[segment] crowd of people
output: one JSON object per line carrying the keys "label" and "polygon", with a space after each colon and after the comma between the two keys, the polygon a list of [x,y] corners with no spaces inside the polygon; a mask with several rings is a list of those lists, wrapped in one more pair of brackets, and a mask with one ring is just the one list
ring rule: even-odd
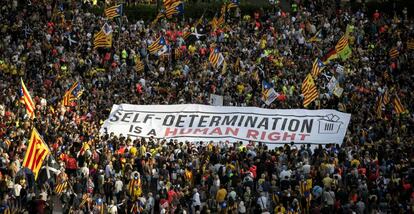
{"label": "crowd of people", "polygon": [[[112,20],[90,12],[91,4],[80,1],[41,1],[5,0],[0,2],[0,190],[2,212],[13,210],[32,213],[50,213],[54,210],[65,213],[319,213],[414,213],[413,169],[414,159],[413,131],[414,119],[412,115],[414,52],[406,45],[414,35],[414,22],[407,14],[407,9],[390,14],[379,11],[368,14],[363,7],[355,10],[328,0],[297,1],[289,11],[284,11],[277,5],[270,11],[263,10],[250,14],[242,14],[239,9],[228,12],[224,26],[209,30],[203,39],[189,43],[183,37],[183,32],[194,31],[199,17],[164,19],[153,25],[150,20],[130,20],[125,15]],[[333,60],[316,81],[320,95],[318,99],[310,105],[309,109],[334,109],[353,114],[344,142],[340,145],[320,145],[316,147],[292,143],[274,148],[259,142],[196,142],[151,138],[132,139],[110,133],[102,135],[98,132],[113,104],[127,103],[140,105],[189,103],[208,104],[210,94],[223,95],[225,106],[252,106],[283,109],[303,108],[300,87],[315,58],[324,56],[344,33],[348,24],[355,28],[350,34],[351,57],[345,61]],[[43,169],[38,179],[21,167],[30,134],[34,126],[42,136],[53,154],[46,161],[57,170]],[[159,57],[149,54],[148,47],[160,35],[164,35],[172,50],[180,49],[180,56]],[[106,21],[112,28],[114,33],[112,48],[94,48],[93,37]],[[25,82],[36,104],[35,119],[28,118],[24,105],[20,103],[20,82],[22,78]],[[408,112],[397,114],[390,102],[380,108],[382,115],[378,115],[377,98],[386,92],[399,97]],[[61,101],[65,92],[77,80],[83,88],[83,95],[69,106],[62,106]],[[262,80],[269,82],[281,96],[268,107],[261,99]],[[225,69],[214,67],[207,61],[212,44],[219,46],[227,64]],[[331,76],[336,76],[344,91],[338,98],[326,86]],[[69,185],[57,194],[56,186],[64,181]],[[395,47],[399,53],[396,58],[390,58],[388,51]],[[137,56],[143,61],[144,69],[136,68]],[[338,63],[344,67],[344,74],[335,72]],[[308,40],[320,31],[319,41]],[[206,16],[201,20],[206,26],[211,19]],[[140,181],[131,185],[132,180]]]}

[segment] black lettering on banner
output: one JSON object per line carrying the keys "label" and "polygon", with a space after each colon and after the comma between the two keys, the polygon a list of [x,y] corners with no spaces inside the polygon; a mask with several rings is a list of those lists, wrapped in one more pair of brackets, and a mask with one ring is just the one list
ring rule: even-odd
{"label": "black lettering on banner", "polygon": [[146,123],[148,119],[149,120],[151,118],[153,118],[151,117],[156,115],[152,114],[146,114],[143,122]]}
{"label": "black lettering on banner", "polygon": [[[232,126],[234,126],[237,120],[238,116],[236,115],[233,116],[224,116],[224,120],[223,118],[221,125]],[[229,118],[231,117],[231,119]]]}
{"label": "black lettering on banner", "polygon": [[168,115],[164,118],[163,125],[164,126],[170,126],[174,123],[175,117],[174,115]]}
{"label": "black lettering on banner", "polygon": [[206,127],[206,126],[202,124],[207,122],[207,120],[204,120],[210,116],[204,115],[203,114],[200,118],[198,125],[198,127]]}
{"label": "black lettering on banner", "polygon": [[180,124],[185,122],[186,121],[181,119],[187,117],[186,115],[179,115],[177,119],[176,124],[175,126],[178,127],[183,127],[185,126],[181,125]]}
{"label": "black lettering on banner", "polygon": [[218,126],[219,126],[219,123],[221,119],[221,116],[212,116],[209,127]]}
{"label": "black lettering on banner", "polygon": [[296,132],[297,131],[299,127],[300,121],[296,119],[291,119],[289,122],[288,130],[292,132]]}
{"label": "black lettering on banner", "polygon": [[134,117],[133,122],[135,123],[139,122],[138,119],[138,118],[140,114],[138,113],[136,113]]}
{"label": "black lettering on banner", "polygon": [[285,130],[286,122],[287,122],[287,118],[286,117],[283,121],[281,129],[283,132]]}
{"label": "black lettering on banner", "polygon": [[262,127],[267,130],[268,128],[268,121],[269,123],[268,118],[267,119],[266,117],[262,119],[257,127],[258,128],[262,128]]}
{"label": "black lettering on banner", "polygon": [[[302,134],[303,132],[310,133],[311,133],[313,124],[313,119],[305,119],[304,121],[303,119],[301,130]],[[305,130],[306,128],[306,132]]]}
{"label": "black lettering on banner", "polygon": [[122,116],[122,112],[121,111],[117,111],[115,114],[112,115],[114,116],[109,119],[110,122],[117,122],[118,121],[120,117],[117,116]]}
{"label": "black lettering on banner", "polygon": [[156,135],[155,129],[151,129],[150,132],[149,131],[147,135],[157,136]]}
{"label": "black lettering on banner", "polygon": [[195,118],[199,116],[198,115],[192,114],[193,115],[189,115],[187,116],[191,118],[190,121],[189,127],[192,127],[194,122]]}
{"label": "black lettering on banner", "polygon": [[132,132],[136,134],[140,134],[142,131],[142,127],[138,126],[130,125],[129,133],[130,132],[131,133]]}
{"label": "black lettering on banner", "polygon": [[272,130],[276,130],[276,127],[279,120],[283,118],[278,117],[276,118],[272,118],[273,121]]}
{"label": "black lettering on banner", "polygon": [[123,122],[128,122],[130,121],[125,119],[129,119],[131,117],[133,113],[125,113],[122,119],[120,120]]}
{"label": "black lettering on banner", "polygon": [[246,116],[242,115],[239,121],[238,126],[241,126],[244,120],[244,117]]}
{"label": "black lettering on banner", "polygon": [[248,116],[245,122],[244,127],[248,127],[253,128],[257,125],[256,124],[258,118],[255,116]]}

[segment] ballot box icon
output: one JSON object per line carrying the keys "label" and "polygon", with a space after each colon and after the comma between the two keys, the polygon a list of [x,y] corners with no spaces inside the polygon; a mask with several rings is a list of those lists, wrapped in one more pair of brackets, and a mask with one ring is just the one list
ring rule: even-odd
{"label": "ballot box icon", "polygon": [[336,115],[330,114],[328,115],[327,115],[318,120],[319,122],[319,131],[318,129],[319,134],[334,134],[338,133],[340,128],[343,123],[340,121],[339,120],[340,118]]}

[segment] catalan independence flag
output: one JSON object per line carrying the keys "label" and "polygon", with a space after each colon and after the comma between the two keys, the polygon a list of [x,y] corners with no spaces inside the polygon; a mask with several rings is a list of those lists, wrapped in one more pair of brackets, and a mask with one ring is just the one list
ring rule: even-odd
{"label": "catalan independence flag", "polygon": [[55,191],[58,195],[59,195],[63,193],[67,188],[68,186],[68,182],[66,181],[61,183],[57,185],[56,184]]}
{"label": "catalan independence flag", "polygon": [[112,46],[112,33],[113,31],[111,27],[106,23],[104,25],[99,32],[94,35],[94,48],[111,48]]}
{"label": "catalan independence flag", "polygon": [[112,19],[116,17],[122,16],[123,10],[123,6],[124,5],[121,4],[117,5],[110,7],[106,9],[105,10],[104,12],[106,17],[110,19]]}
{"label": "catalan independence flag", "polygon": [[175,15],[182,15],[184,12],[184,4],[180,1],[178,1],[171,4],[171,5],[165,8],[165,15],[167,18],[171,18]]}
{"label": "catalan independence flag", "polygon": [[163,48],[166,44],[166,42],[163,36],[161,36],[154,41],[154,42],[149,45],[148,50],[151,54],[155,54],[154,55]]}
{"label": "catalan independence flag", "polygon": [[318,76],[322,71],[325,67],[325,64],[318,58],[317,57],[313,63],[312,70],[312,72],[311,70],[312,76],[313,78],[317,78]]}
{"label": "catalan independence flag", "polygon": [[321,40],[322,35],[321,34],[322,31],[320,29],[316,34],[307,40],[308,43],[320,42]]}
{"label": "catalan independence flag", "polygon": [[63,98],[62,103],[65,106],[70,106],[70,103],[75,100],[79,99],[83,93],[83,91],[79,82],[77,80],[65,93]]}
{"label": "catalan independence flag", "polygon": [[214,48],[211,52],[209,56],[209,61],[213,66],[217,68],[218,67],[223,63],[224,59],[223,55],[221,54],[223,53],[220,53],[218,48]]}
{"label": "catalan independence flag", "polygon": [[142,194],[142,191],[141,180],[138,176],[137,178],[133,178],[129,181],[128,188],[128,192],[131,197],[136,199],[137,198]]}
{"label": "catalan independence flag", "polygon": [[392,104],[393,106],[396,114],[400,114],[405,112],[406,110],[404,106],[402,104],[398,96],[397,96],[393,98]]}
{"label": "catalan independence flag", "polygon": [[21,80],[20,98],[20,100],[24,102],[26,109],[27,113],[29,116],[29,117],[33,119],[35,116],[35,104],[31,97],[31,96],[22,79]]}
{"label": "catalan independence flag", "polygon": [[43,140],[38,132],[35,128],[33,128],[31,136],[25,155],[22,166],[26,167],[32,171],[35,177],[35,179],[37,179],[38,173],[45,159],[50,153],[50,151],[47,145]]}
{"label": "catalan independence flag", "polygon": [[163,0],[163,4],[165,8],[166,8],[170,6],[174,3],[181,1],[179,0]]}
{"label": "catalan independence flag", "polygon": [[151,24],[151,25],[155,25],[158,21],[160,19],[166,16],[165,14],[165,10],[161,10],[158,14],[156,18],[155,18]]}
{"label": "catalan independence flag", "polygon": [[240,3],[240,0],[231,0],[230,4],[229,2],[227,6],[227,11],[231,10],[230,9],[239,7]]}
{"label": "catalan independence flag", "polygon": [[303,82],[301,90],[304,97],[303,106],[306,107],[316,99],[318,98],[319,94],[319,93],[313,79],[311,74],[308,74],[304,81]]}

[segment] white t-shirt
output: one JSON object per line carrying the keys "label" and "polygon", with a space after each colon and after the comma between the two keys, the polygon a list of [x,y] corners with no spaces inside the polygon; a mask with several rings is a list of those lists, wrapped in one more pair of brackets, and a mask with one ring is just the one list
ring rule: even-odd
{"label": "white t-shirt", "polygon": [[20,196],[20,192],[22,188],[22,186],[21,185],[17,183],[17,184],[14,185],[14,194],[17,198],[18,197]]}
{"label": "white t-shirt", "polygon": [[123,184],[121,180],[116,180],[114,187],[115,185],[115,193],[119,193],[121,190],[122,192]]}
{"label": "white t-shirt", "polygon": [[108,213],[112,214],[116,214],[117,212],[117,206],[115,205],[110,205],[108,211]]}

